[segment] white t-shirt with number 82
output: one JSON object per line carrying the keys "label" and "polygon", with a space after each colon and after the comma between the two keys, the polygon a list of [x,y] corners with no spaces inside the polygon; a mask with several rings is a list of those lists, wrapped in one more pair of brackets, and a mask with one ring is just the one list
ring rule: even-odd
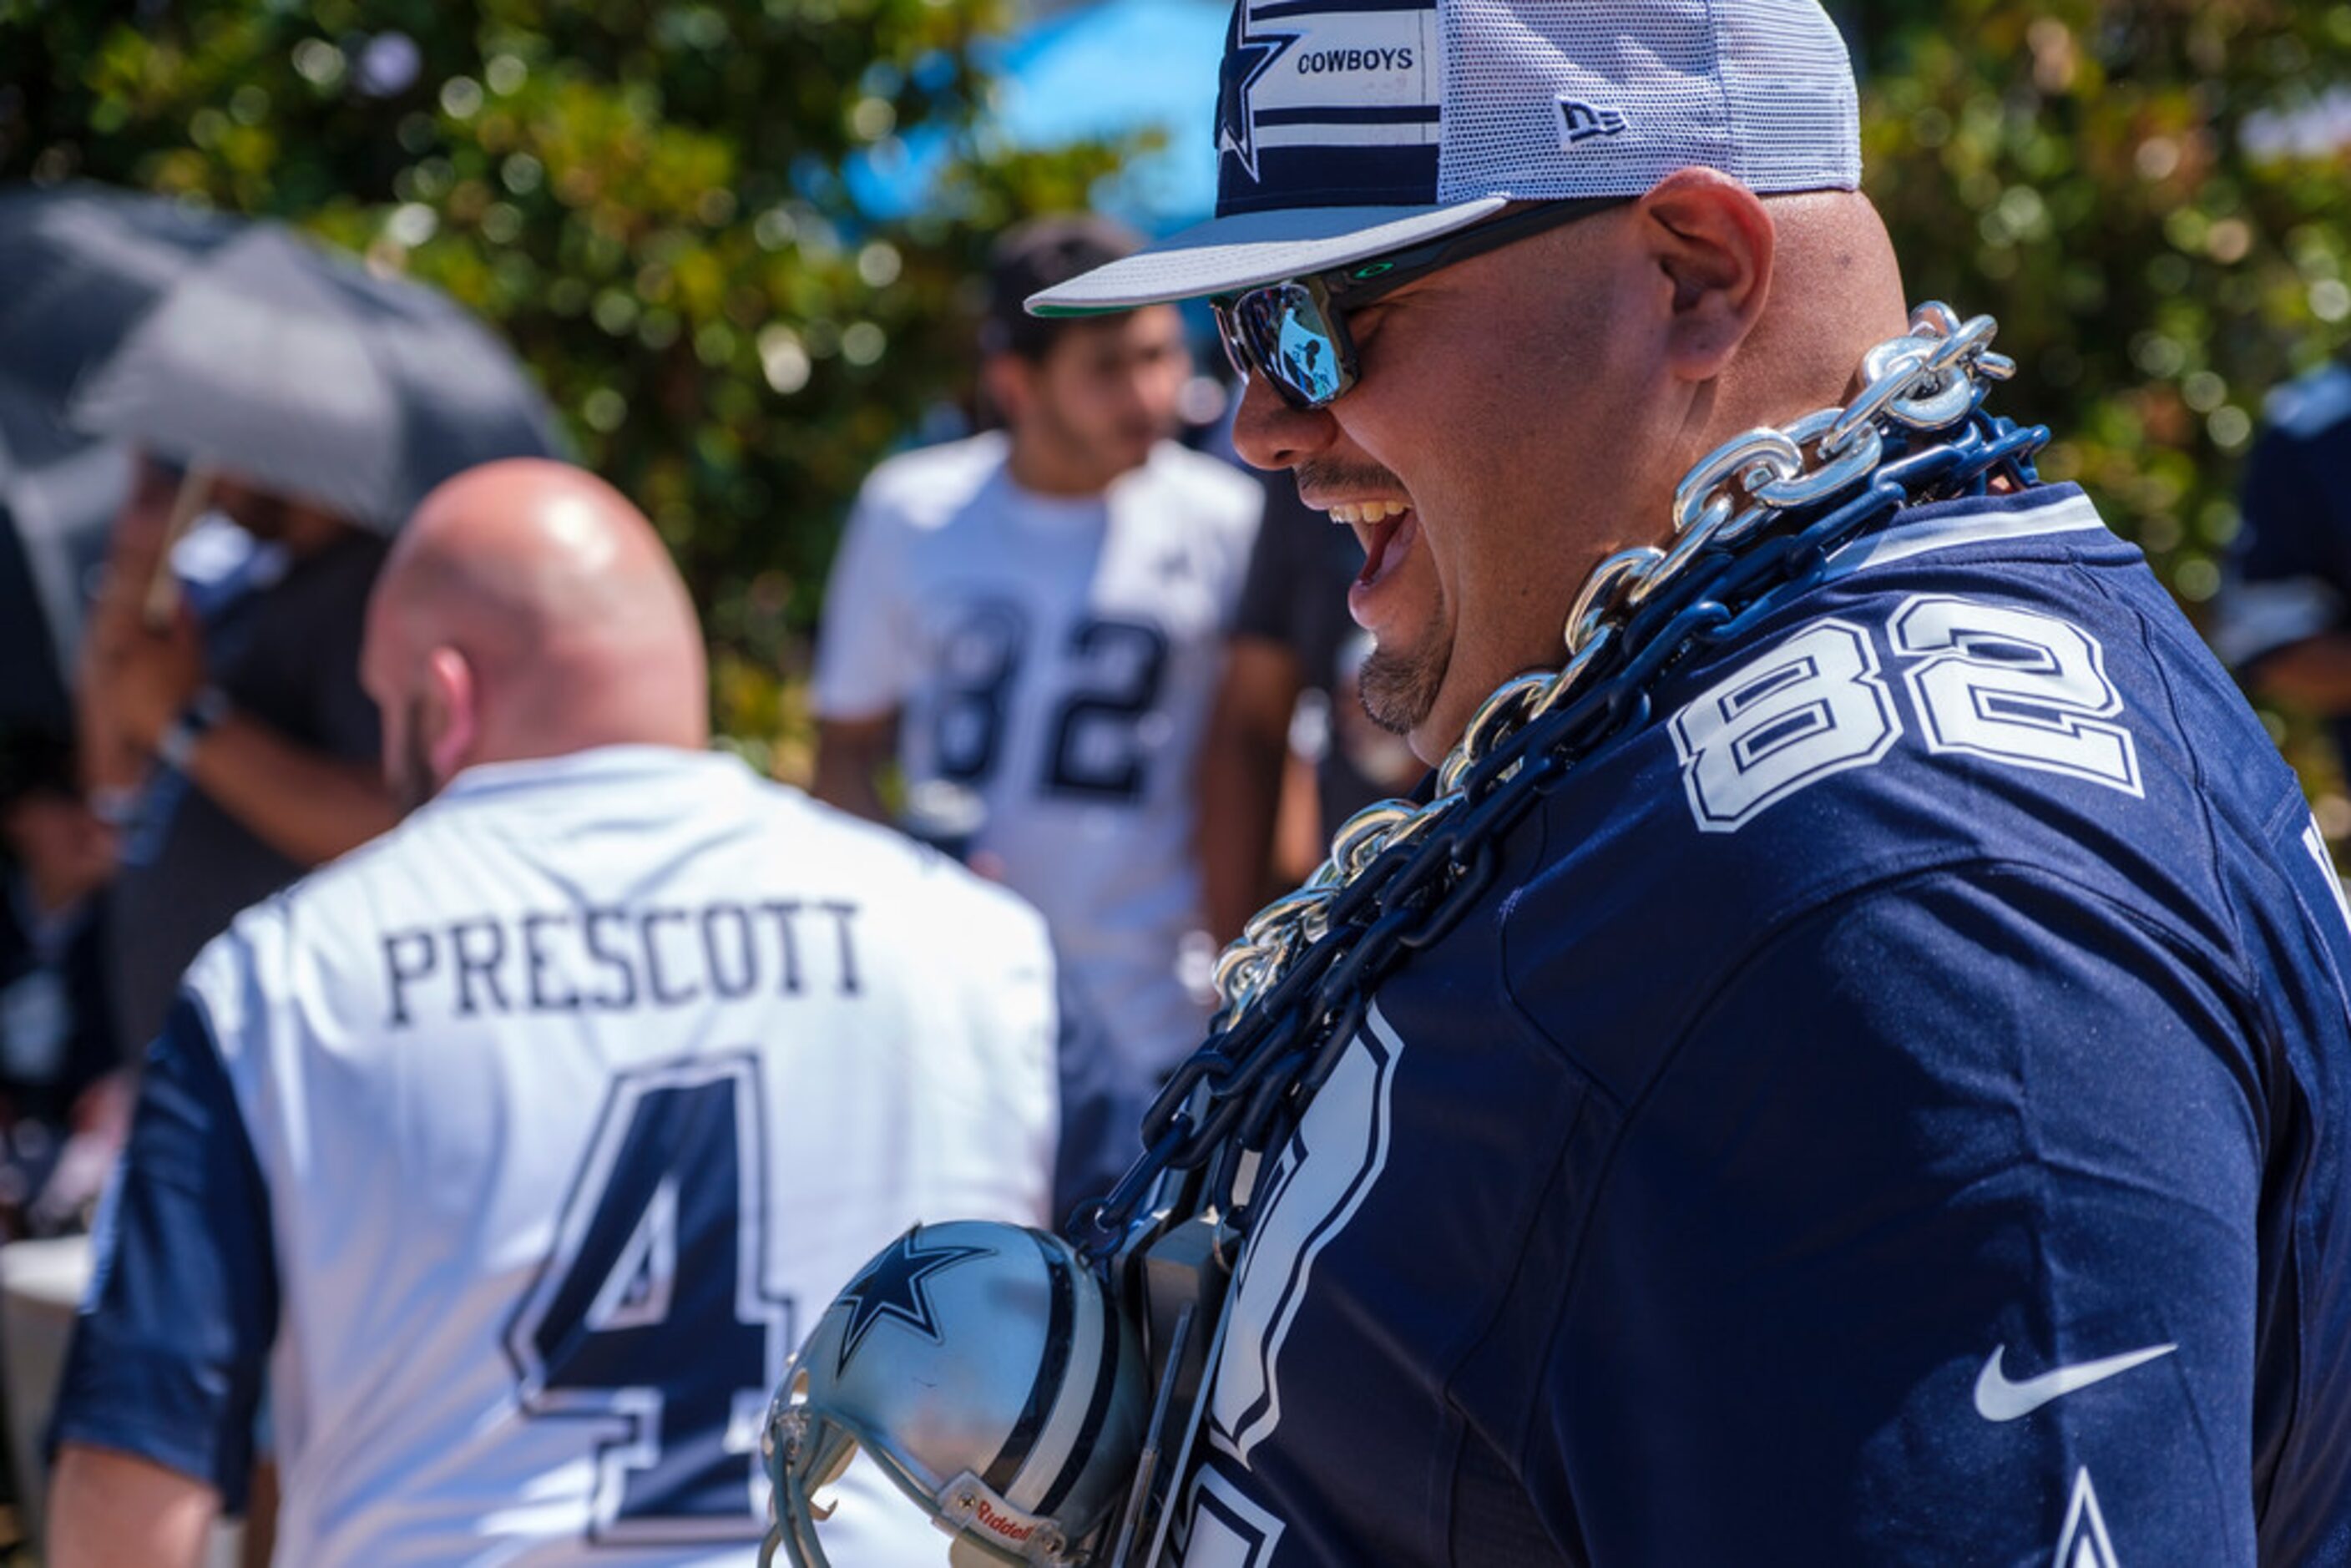
{"label": "white t-shirt with number 82", "polygon": [[986,813],[972,847],[1000,861],[1008,883],[1044,911],[1063,958],[1129,1066],[1155,1075],[1202,1039],[1206,1015],[1178,976],[1179,948],[1200,924],[1198,872],[1192,855],[1195,764],[1263,502],[1259,485],[1228,465],[1168,443],[1099,497],[1061,500],[1024,490],[1008,476],[1007,438],[992,434],[896,457],[873,473],[861,496],[829,588],[814,693],[820,717],[852,721],[901,713],[900,759],[909,784],[941,779],[976,793]]}

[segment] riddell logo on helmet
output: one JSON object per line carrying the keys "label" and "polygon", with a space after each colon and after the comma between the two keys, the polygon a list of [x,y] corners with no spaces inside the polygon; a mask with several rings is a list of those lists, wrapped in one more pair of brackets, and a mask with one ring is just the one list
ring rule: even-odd
{"label": "riddell logo on helmet", "polygon": [[1012,1542],[1025,1542],[1035,1533],[1037,1527],[1034,1522],[1019,1520],[998,1511],[984,1498],[977,1500],[975,1521],[1000,1537]]}

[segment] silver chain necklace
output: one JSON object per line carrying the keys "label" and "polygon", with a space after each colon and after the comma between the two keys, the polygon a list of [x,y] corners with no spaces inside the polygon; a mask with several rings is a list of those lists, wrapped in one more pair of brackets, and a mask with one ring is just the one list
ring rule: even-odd
{"label": "silver chain necklace", "polygon": [[1980,412],[1989,383],[2011,379],[2015,365],[1990,350],[1998,324],[1930,302],[1912,312],[1908,331],[1870,350],[1853,401],[1734,438],[1697,464],[1675,492],[1668,543],[1620,550],[1590,571],[1565,624],[1563,666],[1510,679],[1485,699],[1437,772],[1428,802],[1387,800],[1359,811],[1335,832],[1329,857],[1303,885],[1259,911],[1215,967],[1221,1004],[1208,1043],[1180,1067],[1144,1123],[1147,1152],[1111,1195],[1078,1217],[1079,1239],[1098,1256],[1117,1248],[1146,1202],[1170,1214],[1163,1175],[1193,1172],[1201,1181],[1171,1207],[1176,1218],[1214,1209],[1228,1227],[1246,1231],[1249,1170],[1290,1130],[1352,1036],[1372,990],[1413,951],[1440,937],[1490,881],[1499,834],[1585,755],[1630,726],[1662,667],[1694,644],[1724,640],[1765,595],[1798,580],[1831,550],[1916,501],[1965,493],[1998,470],[2032,483],[2031,456],[2049,437]]}

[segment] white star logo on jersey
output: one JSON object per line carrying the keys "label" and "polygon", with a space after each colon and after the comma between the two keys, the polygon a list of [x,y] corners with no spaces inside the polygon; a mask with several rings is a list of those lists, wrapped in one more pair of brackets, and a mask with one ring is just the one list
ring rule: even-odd
{"label": "white star logo on jersey", "polygon": [[2053,1568],[2120,1568],[2088,1471],[2085,1466],[2078,1472],[2061,1539],[2053,1561]]}

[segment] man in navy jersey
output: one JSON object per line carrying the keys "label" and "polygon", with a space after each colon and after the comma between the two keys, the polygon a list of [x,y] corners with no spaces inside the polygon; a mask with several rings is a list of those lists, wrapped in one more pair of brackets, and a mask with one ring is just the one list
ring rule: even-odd
{"label": "man in navy jersey", "polygon": [[2253,689],[2301,706],[2324,717],[2340,757],[2351,766],[2351,497],[2335,479],[2351,447],[2351,366],[2336,363],[2275,391],[2269,402],[2269,426],[2249,460],[2242,493],[2242,527],[2230,551],[2230,567],[2214,607],[2214,647]]}
{"label": "man in navy jersey", "polygon": [[2290,772],[2132,546],[2109,533],[2085,495],[2008,461],[1941,489],[1896,460],[1970,434],[1967,374],[1914,375],[1888,403],[1835,419],[1896,361],[1961,340],[1947,312],[1914,329],[1885,229],[1862,194],[1850,62],[1815,0],[1630,0],[1597,5],[1239,0],[1221,82],[1219,217],[1031,301],[1067,313],[1208,296],[1249,377],[1236,441],[1364,544],[1352,609],[1380,643],[1363,678],[1367,706],[1435,762],[1506,679],[1561,667],[1581,588],[1611,552],[1676,543],[1677,486],[1727,441],[1824,410],[1778,471],[1743,461],[1691,486],[1681,536],[1711,538],[1710,562],[1768,548],[1777,510],[1833,468],[1908,498],[1806,572],[1729,604],[1681,656],[1632,677],[1631,719],[1542,791],[1454,893],[1449,924],[1381,979],[1301,1117],[1248,1191],[1247,1234],[1174,1527],[1186,1568],[1337,1564],[2310,1563],[2351,1562],[2351,1235],[2344,1207],[2350,930],[2340,889]]}

